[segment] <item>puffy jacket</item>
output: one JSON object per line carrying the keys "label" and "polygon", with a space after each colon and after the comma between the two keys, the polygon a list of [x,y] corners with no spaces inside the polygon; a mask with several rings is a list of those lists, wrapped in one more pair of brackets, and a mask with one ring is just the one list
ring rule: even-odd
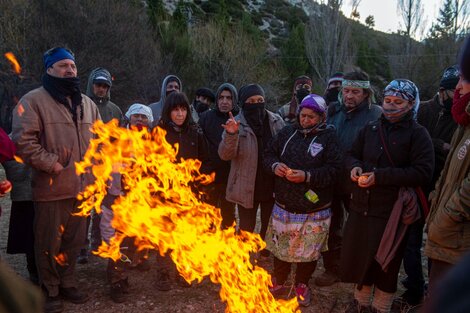
{"label": "puffy jacket", "polygon": [[[288,211],[295,213],[310,213],[324,208],[331,203],[333,194],[333,189],[337,173],[341,166],[340,150],[337,141],[334,126],[324,126],[320,128],[316,132],[312,132],[306,135],[302,134],[295,124],[284,127],[273,139],[270,146],[265,149],[264,160],[264,166],[267,171],[272,171],[275,163],[280,162],[286,164],[290,169],[303,170],[310,174],[310,181],[302,183],[293,183],[282,177],[275,176],[275,200],[282,205]],[[319,198],[318,202],[314,203],[305,198],[305,193],[310,189],[315,192]]]}

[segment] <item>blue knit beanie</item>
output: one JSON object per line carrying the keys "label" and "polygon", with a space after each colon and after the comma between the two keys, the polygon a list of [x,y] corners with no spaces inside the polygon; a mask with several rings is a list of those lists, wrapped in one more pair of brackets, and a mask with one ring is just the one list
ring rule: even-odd
{"label": "blue knit beanie", "polygon": [[61,47],[57,47],[47,51],[44,53],[43,58],[44,65],[46,69],[50,68],[53,64],[61,60],[68,59],[69,59],[75,62],[75,61],[74,57],[71,51],[65,48]]}

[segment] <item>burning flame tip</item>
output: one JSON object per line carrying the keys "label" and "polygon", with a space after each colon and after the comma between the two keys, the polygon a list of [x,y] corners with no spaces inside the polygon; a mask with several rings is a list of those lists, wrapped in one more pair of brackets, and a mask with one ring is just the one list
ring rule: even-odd
{"label": "burning flame tip", "polygon": [[5,57],[11,64],[14,72],[19,75],[21,72],[21,67],[18,61],[15,56],[12,52],[8,52],[4,54]]}

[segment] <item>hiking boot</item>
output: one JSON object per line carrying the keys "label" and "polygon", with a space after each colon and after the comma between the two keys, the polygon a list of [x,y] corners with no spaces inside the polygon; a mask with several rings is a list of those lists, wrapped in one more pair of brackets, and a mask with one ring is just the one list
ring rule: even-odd
{"label": "hiking boot", "polygon": [[370,306],[366,306],[360,305],[358,301],[355,299],[353,299],[348,305],[345,311],[343,312],[348,313],[370,313],[372,312]]}
{"label": "hiking boot", "polygon": [[70,287],[68,288],[61,288],[60,287],[59,292],[63,299],[64,299],[75,304],[81,304],[86,302],[89,300],[89,296],[87,293],[79,291],[76,287]]}
{"label": "hiking boot", "polygon": [[44,312],[47,313],[58,313],[63,311],[63,303],[60,297],[58,296],[50,297],[52,296],[47,296],[45,300],[44,307]]}
{"label": "hiking boot", "polygon": [[272,277],[272,287],[270,286],[268,287],[270,291],[274,298],[280,298],[286,296],[289,290],[289,288],[283,284],[277,284],[276,279],[275,277]]}
{"label": "hiking boot", "polygon": [[154,285],[157,290],[162,291],[167,291],[171,290],[171,281],[169,273],[167,270],[159,270],[157,273],[156,281],[155,281]]}
{"label": "hiking boot", "polygon": [[311,302],[311,292],[310,288],[306,285],[302,283],[298,283],[295,288],[295,291],[299,305],[305,307],[309,306]]}
{"label": "hiking boot", "polygon": [[126,301],[126,298],[125,293],[126,295],[125,289],[126,289],[123,283],[123,281],[119,281],[119,282],[112,284],[110,288],[110,296],[112,300],[116,303],[122,303]]}
{"label": "hiking boot", "polygon": [[87,264],[88,262],[88,254],[87,249],[82,249],[81,248],[80,253],[77,258],[77,263],[80,264]]}
{"label": "hiking boot", "polygon": [[340,281],[340,279],[338,275],[334,273],[329,271],[326,271],[319,276],[315,278],[315,281],[314,281],[317,286],[324,287],[333,285],[335,283]]}

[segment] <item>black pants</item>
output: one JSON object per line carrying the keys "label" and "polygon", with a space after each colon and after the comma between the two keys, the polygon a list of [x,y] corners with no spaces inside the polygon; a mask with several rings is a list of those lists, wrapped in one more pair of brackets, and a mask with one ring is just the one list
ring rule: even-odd
{"label": "black pants", "polygon": [[286,262],[274,257],[274,276],[276,279],[277,284],[284,284],[288,277],[291,271],[291,265],[296,264],[295,284],[302,283],[308,285],[310,279],[316,267],[317,261],[305,262],[301,262],[297,263]]}
{"label": "black pants", "polygon": [[212,189],[209,194],[209,198],[208,203],[220,209],[222,217],[222,228],[226,228],[232,226],[235,221],[235,203],[230,202],[226,200],[226,184],[214,184]]}
{"label": "black pants", "polygon": [[435,259],[430,259],[431,263],[431,267],[429,277],[428,298],[432,299],[434,295],[436,287],[442,279],[453,266],[454,268],[454,264],[449,263]]}
{"label": "black pants", "polygon": [[274,203],[274,199],[267,201],[263,202],[255,201],[253,208],[248,209],[238,204],[238,212],[240,221],[239,224],[239,228],[246,231],[253,232],[255,228],[256,224],[256,218],[259,205],[261,212],[261,225],[260,236],[264,240],[267,229],[269,221],[273,208]]}
{"label": "black pants", "polygon": [[340,257],[341,253],[342,241],[342,228],[344,216],[344,209],[349,210],[350,195],[335,195],[331,205],[332,212],[331,225],[330,223],[328,242],[328,251],[322,253],[323,260],[326,271],[339,275]]}
{"label": "black pants", "polygon": [[421,251],[423,236],[423,232],[424,222],[420,220],[410,225],[408,232],[408,239],[406,245],[404,257],[403,261],[404,269],[407,275],[406,283],[406,287],[408,291],[420,297],[424,295],[424,280],[422,266]]}

